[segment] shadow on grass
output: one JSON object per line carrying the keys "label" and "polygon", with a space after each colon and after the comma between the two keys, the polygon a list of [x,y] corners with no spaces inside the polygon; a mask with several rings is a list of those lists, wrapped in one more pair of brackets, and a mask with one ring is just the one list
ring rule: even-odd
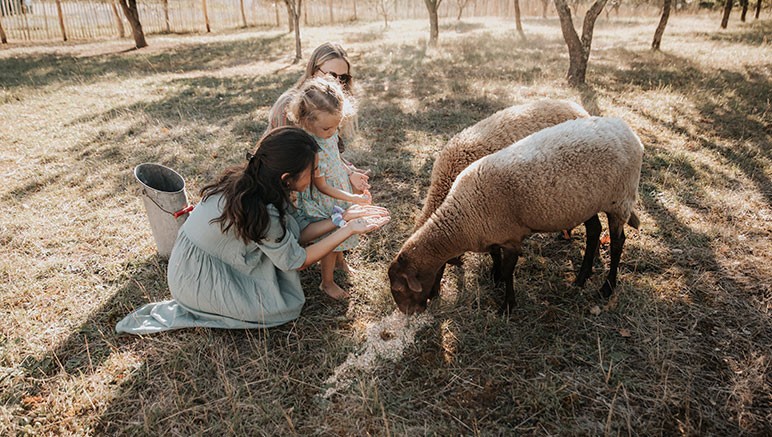
{"label": "shadow on grass", "polygon": [[79,84],[85,81],[92,81],[98,78],[118,78],[130,76],[145,76],[149,73],[155,74],[166,73],[181,73],[202,70],[213,70],[250,63],[256,61],[272,61],[286,56],[285,34],[271,37],[253,38],[242,40],[183,45],[165,50],[161,53],[145,53],[141,52],[114,54],[106,54],[82,58],[53,54],[20,56],[3,60],[3,67],[0,71],[0,84],[11,89],[19,87],[40,87],[56,84],[64,85]]}
{"label": "shadow on grass", "polygon": [[[769,125],[762,120],[769,109],[769,103],[763,96],[772,95],[772,84],[763,75],[748,71],[746,75],[724,70],[707,71],[684,58],[668,54],[636,54],[629,52],[627,56],[629,69],[600,69],[601,75],[614,77],[608,85],[609,93],[622,92],[619,86],[633,86],[643,91],[651,91],[663,86],[670,87],[692,102],[700,114],[699,133],[695,134],[689,117],[673,121],[665,121],[652,114],[643,114],[652,121],[687,137],[734,167],[740,168],[764,196],[768,205],[772,206],[772,182],[767,175],[764,161],[772,160],[772,146],[770,142]],[[708,134],[723,139],[722,144],[707,139]],[[638,108],[630,108],[640,113]]]}
{"label": "shadow on grass", "polygon": [[772,20],[757,20],[750,23],[741,25],[741,31],[735,30],[731,32],[715,32],[707,33],[699,32],[694,34],[695,37],[716,41],[745,44],[753,46],[761,46],[769,41],[772,34]]}

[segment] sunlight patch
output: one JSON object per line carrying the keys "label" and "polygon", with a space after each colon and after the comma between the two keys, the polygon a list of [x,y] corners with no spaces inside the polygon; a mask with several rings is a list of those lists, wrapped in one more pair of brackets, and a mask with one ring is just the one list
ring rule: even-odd
{"label": "sunlight patch", "polygon": [[345,362],[336,368],[333,375],[326,380],[325,384],[330,386],[322,396],[327,400],[334,394],[349,387],[353,381],[357,371],[371,372],[375,367],[378,358],[393,362],[398,361],[402,356],[406,348],[414,343],[416,334],[419,330],[433,322],[433,317],[426,312],[417,316],[406,316],[398,310],[379,321],[369,324],[366,329],[366,339],[364,347],[358,352],[350,353]]}

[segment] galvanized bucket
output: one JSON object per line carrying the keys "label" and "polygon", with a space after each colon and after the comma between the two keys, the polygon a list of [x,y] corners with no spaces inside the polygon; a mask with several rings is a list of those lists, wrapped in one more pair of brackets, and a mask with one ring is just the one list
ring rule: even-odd
{"label": "galvanized bucket", "polygon": [[134,174],[141,186],[141,195],[148,217],[155,242],[160,256],[168,258],[175,242],[179,229],[187,218],[193,207],[188,205],[184,180],[177,172],[160,164],[144,163],[135,167]]}

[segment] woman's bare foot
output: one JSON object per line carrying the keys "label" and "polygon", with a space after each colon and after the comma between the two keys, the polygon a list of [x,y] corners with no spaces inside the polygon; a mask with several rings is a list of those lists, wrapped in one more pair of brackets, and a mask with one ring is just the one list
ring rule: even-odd
{"label": "woman's bare foot", "polygon": [[349,293],[336,284],[337,283],[331,282],[333,283],[326,284],[322,283],[319,287],[320,290],[325,292],[327,295],[336,300],[345,299],[349,297]]}

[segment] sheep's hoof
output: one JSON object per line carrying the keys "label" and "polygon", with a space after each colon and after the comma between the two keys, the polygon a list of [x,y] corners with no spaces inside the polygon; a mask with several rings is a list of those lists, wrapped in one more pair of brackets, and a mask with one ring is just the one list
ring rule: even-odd
{"label": "sheep's hoof", "polygon": [[609,299],[613,293],[614,289],[614,287],[610,284],[608,280],[606,280],[603,285],[600,291],[601,296],[606,299]]}
{"label": "sheep's hoof", "polygon": [[507,317],[507,318],[511,315],[512,311],[513,306],[514,308],[514,303],[505,302],[499,309],[499,315],[503,317]]}
{"label": "sheep's hoof", "polygon": [[493,270],[491,274],[494,284],[499,285],[503,282],[502,275],[500,271]]}

